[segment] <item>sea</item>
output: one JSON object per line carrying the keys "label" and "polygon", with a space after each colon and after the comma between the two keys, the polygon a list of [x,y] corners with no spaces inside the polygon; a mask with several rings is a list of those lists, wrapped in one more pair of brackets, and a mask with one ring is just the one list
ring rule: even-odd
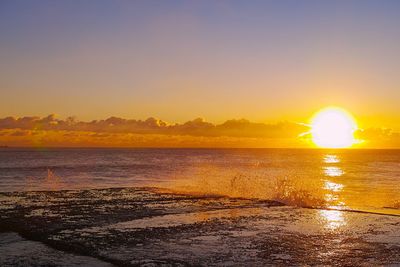
{"label": "sea", "polygon": [[0,192],[50,191],[111,188],[146,187],[166,188],[189,194],[222,195],[243,198],[265,199],[279,201],[287,205],[305,207],[360,211],[397,215],[400,215],[400,150],[360,149],[183,149],[125,148],[121,149],[87,148],[0,148]]}

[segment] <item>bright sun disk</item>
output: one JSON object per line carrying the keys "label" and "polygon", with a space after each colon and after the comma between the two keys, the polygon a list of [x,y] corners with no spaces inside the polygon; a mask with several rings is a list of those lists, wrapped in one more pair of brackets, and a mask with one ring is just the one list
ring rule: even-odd
{"label": "bright sun disk", "polygon": [[317,113],[312,119],[311,124],[311,128],[312,140],[317,146],[327,148],[344,148],[349,147],[355,143],[354,133],[357,128],[357,125],[354,118],[346,111],[340,108],[333,107],[329,107],[322,110]]}

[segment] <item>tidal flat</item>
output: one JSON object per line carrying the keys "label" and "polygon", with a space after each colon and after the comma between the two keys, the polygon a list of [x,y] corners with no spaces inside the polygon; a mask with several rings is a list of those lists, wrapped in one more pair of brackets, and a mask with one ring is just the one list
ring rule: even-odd
{"label": "tidal flat", "polygon": [[7,266],[147,266],[204,266],[329,265],[362,266],[400,264],[400,217],[370,213],[323,209],[302,208],[285,205],[277,201],[237,198],[215,195],[183,194],[164,189],[149,187],[128,188],[0,193],[0,266]]}

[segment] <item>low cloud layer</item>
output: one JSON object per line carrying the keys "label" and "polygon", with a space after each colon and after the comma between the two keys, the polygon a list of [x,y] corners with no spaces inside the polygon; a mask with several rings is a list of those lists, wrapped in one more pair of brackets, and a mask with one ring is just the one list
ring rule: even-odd
{"label": "low cloud layer", "polygon": [[96,120],[88,122],[80,121],[72,117],[63,120],[58,118],[54,115],[50,115],[46,117],[25,117],[19,118],[9,117],[0,119],[0,129],[44,130],[61,131],[79,131],[101,133],[124,133],[147,134],[182,135],[215,137],[219,136],[240,137],[256,137],[279,138],[289,138],[298,136],[302,132],[307,131],[307,127],[296,123],[284,122],[276,124],[272,124],[254,123],[244,119],[236,120],[229,120],[221,124],[214,124],[207,122],[203,119],[199,118],[180,124],[177,123],[173,124],[154,118],[149,118],[146,120],[122,119],[124,118],[113,117],[103,120]]}
{"label": "low cloud layer", "polygon": [[[103,120],[96,120],[88,122],[80,121],[73,117],[65,119],[60,119],[53,115],[45,117],[24,117],[20,118],[8,117],[0,119],[0,145],[23,146],[101,146],[130,147],[310,147],[310,135],[305,133],[310,131],[308,126],[300,123],[288,122],[282,122],[275,124],[255,123],[244,119],[230,120],[220,124],[214,124],[199,118],[183,123],[170,123],[154,118],[143,120],[126,119],[113,117]],[[357,130],[355,135],[361,141],[359,147],[400,147],[400,134],[389,129],[375,128]]]}

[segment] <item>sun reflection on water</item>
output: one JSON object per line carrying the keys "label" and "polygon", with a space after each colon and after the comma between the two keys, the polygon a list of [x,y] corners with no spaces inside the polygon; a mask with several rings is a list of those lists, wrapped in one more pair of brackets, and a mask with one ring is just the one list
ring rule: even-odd
{"label": "sun reflection on water", "polygon": [[339,157],[337,155],[331,154],[326,154],[323,159],[323,163],[328,164],[328,166],[324,166],[323,168],[324,172],[325,175],[331,177],[336,177],[341,176],[345,173],[344,172],[340,167],[336,166],[330,166],[333,164],[339,163],[340,161]]}
{"label": "sun reflection on water", "polygon": [[341,184],[336,183],[329,181],[325,181],[324,185],[324,189],[329,190],[334,192],[338,192],[342,190],[344,186]]}
{"label": "sun reflection on water", "polygon": [[325,154],[324,161],[324,162],[329,164],[330,163],[339,163],[340,161],[339,157],[336,155],[327,154],[326,156]]}
{"label": "sun reflection on water", "polygon": [[342,169],[338,167],[334,166],[326,166],[328,167],[324,167],[324,172],[326,176],[333,177],[338,177],[343,175],[344,173]]}
{"label": "sun reflection on water", "polygon": [[342,211],[336,210],[320,210],[319,212],[319,216],[322,218],[325,225],[325,228],[331,230],[335,230],[341,227],[346,225],[346,222]]}
{"label": "sun reflection on water", "polygon": [[[324,199],[329,203],[328,208],[342,208],[346,204],[342,201],[341,201],[339,193],[344,189],[344,185],[339,183],[328,180],[324,180],[323,187],[326,191]],[[342,211],[338,210],[320,210],[318,215],[323,223],[325,228],[331,230],[335,230],[342,226],[347,225]],[[323,157],[323,164],[326,166],[322,166],[325,177],[336,178],[340,177],[344,175],[344,171],[338,166],[336,164],[341,162],[338,156],[333,154],[328,154]]]}

